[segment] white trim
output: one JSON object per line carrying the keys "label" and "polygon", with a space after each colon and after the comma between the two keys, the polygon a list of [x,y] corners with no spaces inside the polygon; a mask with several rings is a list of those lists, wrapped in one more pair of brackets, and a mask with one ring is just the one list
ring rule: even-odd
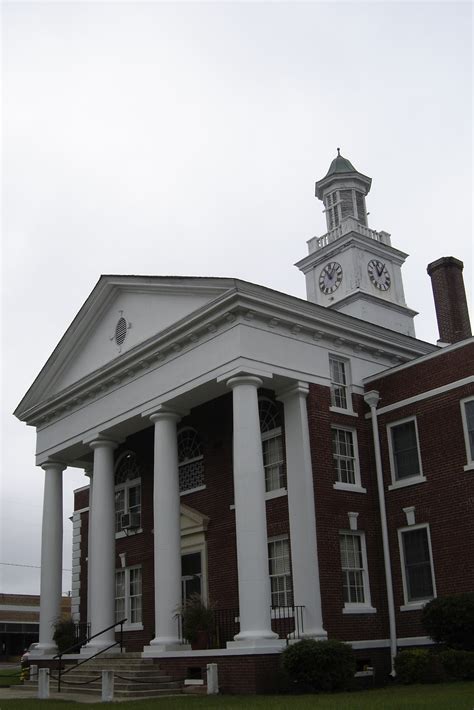
{"label": "white trim", "polygon": [[426,362],[426,361],[439,356],[447,352],[451,352],[461,347],[467,346],[474,342],[474,336],[470,338],[447,346],[421,356],[415,357],[414,360],[407,363],[403,363],[383,372],[363,378],[363,383],[366,384],[380,379],[386,375],[396,373],[415,365]]}
{"label": "white trim", "polygon": [[[403,487],[426,479],[423,475],[422,461],[417,423],[417,417],[414,415],[393,422],[387,423],[386,427],[389,455],[391,474],[392,483],[389,489]],[[413,421],[415,426],[415,431],[419,468],[419,473],[415,476],[396,479],[396,468],[393,447],[393,443],[392,430],[401,425]]]}
{"label": "white trim", "polygon": [[345,409],[333,406],[329,406],[329,411],[336,413],[350,416],[354,417],[358,417],[358,415],[355,411],[347,409]]}
{"label": "white trim", "polygon": [[422,475],[418,475],[420,476],[415,476],[400,480],[395,482],[388,486],[389,491],[415,485],[421,483],[426,482],[426,477]]}
{"label": "white trim", "polygon": [[[350,644],[354,650],[365,650],[379,648],[390,648],[390,639],[368,640],[347,641],[346,643]],[[396,641],[398,647],[403,647],[427,645],[434,645],[432,639],[426,636],[422,636],[418,637],[410,637],[398,638]]]}
{"label": "white trim", "polygon": [[89,512],[90,509],[88,505],[87,507],[86,507],[79,509],[73,511],[73,515],[77,514],[81,514],[87,512]]}
{"label": "white trim", "polygon": [[151,650],[150,652],[142,653],[142,658],[175,658],[180,659],[185,658],[239,656],[266,655],[280,654],[284,648],[281,644],[282,639],[276,639],[279,643],[272,643],[271,639],[268,639],[268,646],[260,647],[249,647],[241,648],[237,647],[222,649],[196,650],[174,651],[160,652]]}
{"label": "white trim", "polygon": [[[431,398],[466,385],[474,383],[474,376],[470,376],[424,392],[402,400],[400,400],[384,407],[378,408],[378,415],[382,415],[403,407]],[[366,420],[372,417],[370,412],[365,415]],[[392,370],[386,371],[384,376],[391,374]],[[420,360],[416,360],[417,364]]]}
{"label": "white trim", "polygon": [[466,404],[470,402],[474,402],[474,395],[466,397],[460,400],[461,414],[466,452],[466,459],[467,463],[463,470],[474,470],[474,451],[471,451],[470,443],[469,438],[469,433],[467,423],[466,408]]}
{"label": "white trim", "polygon": [[187,490],[180,491],[180,496],[184,496],[193,493],[204,490],[206,489],[206,485],[204,484],[191,489],[185,489]]}
{"label": "white trim", "polygon": [[143,533],[143,529],[141,527],[134,530],[129,530],[131,531],[127,532],[124,530],[115,533],[115,539],[121,539],[127,537],[131,537],[137,534],[142,533]]}
{"label": "white trim", "polygon": [[285,488],[279,488],[281,489],[276,489],[269,491],[265,493],[265,500],[271,500],[277,498],[282,497],[287,495],[287,489]]}
{"label": "white trim", "polygon": [[402,638],[398,639],[397,644],[400,647],[416,646],[425,645],[435,645],[435,643],[430,637],[424,636],[418,637],[410,637]]}
{"label": "white trim", "polygon": [[357,493],[364,493],[368,492],[366,488],[359,485],[344,483],[337,481],[333,484],[333,489],[347,491]]}
{"label": "white trim", "polygon": [[343,614],[352,614],[350,615],[359,614],[373,614],[377,613],[377,609],[369,605],[359,605],[353,604],[355,605],[345,605],[342,611]]}
{"label": "white trim", "polygon": [[[39,598],[38,601],[38,606],[27,606],[3,604],[0,604],[0,612],[20,612],[18,611],[27,612],[39,612],[40,608],[39,603]],[[20,620],[18,623],[25,623]],[[9,622],[12,623],[17,623],[15,622]]]}
{"label": "white trim", "polygon": [[[429,523],[422,523],[420,524],[402,527],[397,530],[399,545],[400,560],[402,576],[404,598],[405,604],[400,607],[400,611],[406,611],[419,609],[423,608],[426,603],[437,596],[435,576],[431,542],[430,527]],[[405,564],[405,560],[403,540],[403,534],[412,532],[423,528],[427,530],[427,537],[430,560],[433,595],[424,599],[418,599],[411,602],[408,598]]]}

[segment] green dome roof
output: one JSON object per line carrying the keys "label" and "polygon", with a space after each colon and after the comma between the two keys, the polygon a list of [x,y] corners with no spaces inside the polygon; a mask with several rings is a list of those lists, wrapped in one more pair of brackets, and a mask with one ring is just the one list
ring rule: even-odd
{"label": "green dome roof", "polygon": [[326,176],[327,177],[336,173],[340,173],[357,172],[357,171],[351,163],[351,162],[339,154],[333,161],[332,161]]}

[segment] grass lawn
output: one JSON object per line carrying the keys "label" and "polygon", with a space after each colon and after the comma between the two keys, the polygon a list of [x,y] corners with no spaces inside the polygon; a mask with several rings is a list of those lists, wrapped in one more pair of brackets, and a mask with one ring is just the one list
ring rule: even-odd
{"label": "grass lawn", "polygon": [[[20,666],[14,666],[10,669],[0,669],[0,688],[19,684],[20,682],[19,676]],[[16,677],[12,677],[14,673]]]}
{"label": "grass lawn", "polygon": [[[192,697],[188,696],[118,703],[118,710],[234,710],[238,708],[249,710],[268,708],[275,710],[474,710],[474,682],[466,682],[437,685],[394,686],[387,688],[360,692],[317,695],[285,696],[232,696]],[[52,705],[52,710],[67,710],[74,703],[55,700],[46,701],[30,700],[3,700],[0,695],[0,710],[24,710],[37,709],[47,703]],[[103,710],[104,704],[94,703],[81,706],[86,710]]]}

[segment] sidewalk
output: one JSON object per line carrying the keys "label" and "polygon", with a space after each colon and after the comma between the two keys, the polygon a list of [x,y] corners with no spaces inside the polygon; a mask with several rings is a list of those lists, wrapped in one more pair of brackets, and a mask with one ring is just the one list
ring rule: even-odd
{"label": "sidewalk", "polygon": [[[25,689],[19,685],[15,687],[5,688],[0,688],[0,708],[2,700],[23,699],[37,699],[37,688]],[[100,695],[94,696],[84,694],[62,693],[58,693],[51,689],[50,694],[50,699],[57,700],[62,700],[69,703],[77,702],[78,703],[100,703],[101,699]],[[114,702],[121,702],[122,699],[114,699]]]}

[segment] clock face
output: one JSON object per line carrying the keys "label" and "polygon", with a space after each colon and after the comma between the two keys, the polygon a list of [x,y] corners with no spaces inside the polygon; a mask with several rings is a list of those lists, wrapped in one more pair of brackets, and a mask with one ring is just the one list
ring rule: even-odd
{"label": "clock face", "polygon": [[340,264],[336,262],[330,262],[323,268],[319,277],[319,287],[324,294],[331,294],[338,288],[341,283],[343,274],[342,268]]}
{"label": "clock face", "polygon": [[370,279],[376,288],[385,291],[389,289],[391,284],[391,278],[385,263],[375,259],[368,262],[368,272]]}

